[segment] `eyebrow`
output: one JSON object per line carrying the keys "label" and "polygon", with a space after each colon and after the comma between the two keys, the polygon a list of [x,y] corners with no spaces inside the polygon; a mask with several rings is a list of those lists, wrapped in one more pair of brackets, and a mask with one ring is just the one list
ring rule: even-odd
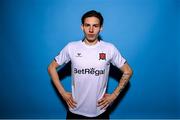
{"label": "eyebrow", "polygon": [[[92,24],[94,26],[100,26],[100,24]],[[87,23],[84,23],[84,25],[91,25],[91,24]]]}

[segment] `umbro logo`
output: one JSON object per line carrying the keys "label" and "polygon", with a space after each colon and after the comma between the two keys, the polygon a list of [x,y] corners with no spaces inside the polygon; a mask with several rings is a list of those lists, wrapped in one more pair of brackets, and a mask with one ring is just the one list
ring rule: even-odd
{"label": "umbro logo", "polygon": [[76,53],[76,57],[82,57],[82,54],[80,53]]}

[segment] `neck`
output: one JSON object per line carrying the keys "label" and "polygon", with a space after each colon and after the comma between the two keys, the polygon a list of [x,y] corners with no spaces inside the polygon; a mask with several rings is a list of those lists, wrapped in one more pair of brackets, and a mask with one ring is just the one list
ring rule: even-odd
{"label": "neck", "polygon": [[98,39],[97,39],[93,41],[92,41],[85,39],[84,41],[86,45],[91,45],[89,46],[94,45],[98,42]]}

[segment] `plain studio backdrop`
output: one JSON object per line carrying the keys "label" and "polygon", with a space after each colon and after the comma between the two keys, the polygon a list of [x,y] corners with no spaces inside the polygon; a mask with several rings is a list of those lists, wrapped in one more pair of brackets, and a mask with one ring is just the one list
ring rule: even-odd
{"label": "plain studio backdrop", "polygon": [[[81,40],[83,37],[83,33],[80,28],[81,22],[81,16],[86,12],[93,9],[101,12],[105,19],[103,32],[101,34],[104,40],[112,43],[120,50],[122,55],[127,59],[134,72],[129,85],[124,94],[118,99],[119,101],[111,112],[111,118],[180,118],[180,74],[179,70],[180,66],[180,56],[179,52],[180,38],[180,0],[0,0],[0,118],[65,118],[66,114],[66,107],[57,92],[52,83],[47,71],[47,66],[64,46],[70,41]],[[108,85],[108,92],[111,93],[118,83],[114,77],[110,77]],[[67,90],[70,90],[71,78],[69,75],[62,78],[62,83]]]}

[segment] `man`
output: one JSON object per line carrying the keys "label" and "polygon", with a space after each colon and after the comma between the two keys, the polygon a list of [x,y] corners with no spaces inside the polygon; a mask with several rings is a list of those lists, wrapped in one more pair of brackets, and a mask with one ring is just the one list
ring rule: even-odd
{"label": "man", "polygon": [[[84,34],[84,39],[80,41],[71,42],[65,46],[55,58],[49,66],[48,71],[58,91],[69,107],[69,111],[67,113],[67,119],[90,119],[88,118],[97,119],[109,119],[109,115],[105,112],[107,107],[115,100],[127,83],[132,75],[132,71],[126,60],[122,57],[120,53],[115,46],[110,43],[105,42],[99,39],[99,34],[102,29],[103,23],[103,19],[102,15],[98,12],[93,10],[89,11],[82,16],[82,23],[81,27]],[[72,93],[66,91],[62,85],[59,79],[57,72],[57,67],[65,63],[69,63],[67,62],[71,61],[72,73]],[[106,94],[106,90],[109,72],[110,64],[111,63],[120,69],[123,73],[121,78],[119,84],[112,94]]]}

